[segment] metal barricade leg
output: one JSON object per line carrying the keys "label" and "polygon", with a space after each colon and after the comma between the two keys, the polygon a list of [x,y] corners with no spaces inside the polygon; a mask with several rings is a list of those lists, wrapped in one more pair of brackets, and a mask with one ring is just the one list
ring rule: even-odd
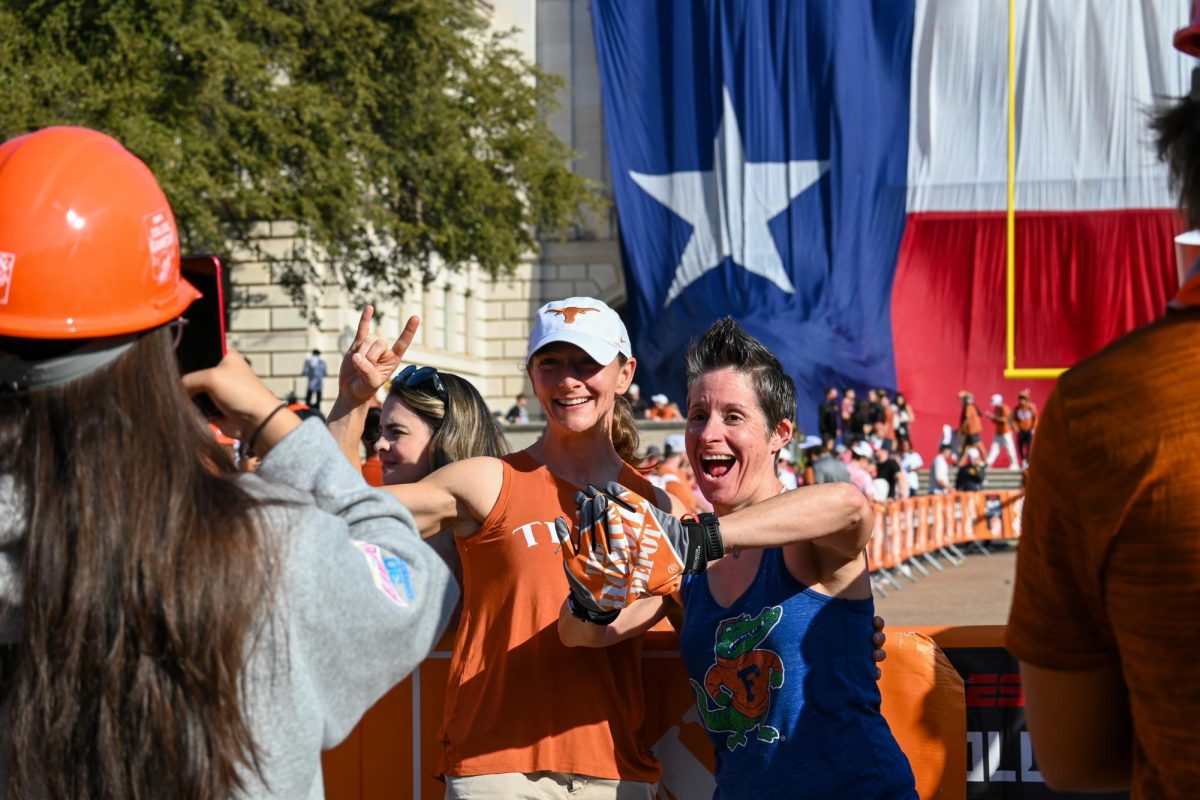
{"label": "metal barricade leg", "polygon": [[948,544],[937,551],[954,566],[961,566],[965,559],[964,554],[960,551],[952,544]]}
{"label": "metal barricade leg", "polygon": [[907,563],[901,562],[896,565],[895,569],[907,578],[915,584],[917,580],[913,574],[912,570]]}

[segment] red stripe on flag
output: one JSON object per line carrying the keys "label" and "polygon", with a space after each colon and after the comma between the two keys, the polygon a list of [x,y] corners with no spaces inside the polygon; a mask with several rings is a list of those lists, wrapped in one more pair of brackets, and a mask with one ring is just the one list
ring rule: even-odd
{"label": "red stripe on flag", "polygon": [[[915,446],[929,460],[945,422],[957,427],[960,409],[957,393],[962,388],[974,393],[981,410],[987,411],[991,394],[1000,393],[1011,408],[1020,389],[1029,388],[1040,409],[1053,386],[1053,380],[1005,380],[1005,217],[1004,213],[936,212],[909,215],[900,250],[892,297],[892,320],[898,385],[918,415],[912,433]],[[1119,336],[1160,316],[1177,289],[1173,237],[1182,227],[1175,212],[1164,208],[1110,211],[1018,213],[1016,228],[1016,367],[1067,367],[1090,355]],[[985,421],[985,443],[991,443],[991,424]]]}

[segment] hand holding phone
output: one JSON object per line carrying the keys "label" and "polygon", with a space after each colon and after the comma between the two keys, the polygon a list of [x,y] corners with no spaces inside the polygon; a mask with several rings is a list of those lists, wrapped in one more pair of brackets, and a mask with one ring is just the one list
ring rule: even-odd
{"label": "hand holding phone", "polygon": [[[226,311],[222,265],[216,255],[188,255],[181,259],[181,271],[184,278],[202,293],[202,297],[193,302],[183,313],[183,329],[176,351],[180,373],[185,374],[217,366],[225,356]],[[220,416],[221,412],[206,394],[198,394],[192,400],[209,419]]]}

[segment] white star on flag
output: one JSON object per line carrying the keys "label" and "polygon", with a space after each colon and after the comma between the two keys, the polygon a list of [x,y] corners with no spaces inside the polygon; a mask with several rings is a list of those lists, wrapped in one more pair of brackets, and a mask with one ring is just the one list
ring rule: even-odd
{"label": "white star on flag", "polygon": [[828,169],[828,161],[813,160],[747,163],[736,116],[728,90],[723,87],[723,115],[714,140],[714,165],[711,171],[687,171],[651,176],[630,170],[630,177],[648,194],[693,226],[693,232],[682,254],[663,306],[669,305],[685,288],[728,258],[746,270],[771,281],[784,292],[795,293],[767,223],[786,209],[793,199],[814,184]]}

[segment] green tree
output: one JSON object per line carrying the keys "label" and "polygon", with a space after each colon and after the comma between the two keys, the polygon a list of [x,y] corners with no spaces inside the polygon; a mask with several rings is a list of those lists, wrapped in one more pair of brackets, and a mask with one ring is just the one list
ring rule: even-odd
{"label": "green tree", "polygon": [[542,115],[551,107],[556,81],[522,59],[505,35],[490,35],[476,0],[0,0],[0,140],[47,125],[81,124],[111,133],[152,167],[177,213],[185,250],[223,252],[228,242],[253,249],[252,226],[257,221],[293,220],[312,247],[276,261],[277,273],[298,300],[320,276],[319,263],[357,297],[399,295],[412,278],[431,281],[439,271],[476,263],[493,276],[509,273],[541,235],[562,229],[576,218],[581,204],[598,202],[595,188],[567,168],[571,153],[551,132]]}

